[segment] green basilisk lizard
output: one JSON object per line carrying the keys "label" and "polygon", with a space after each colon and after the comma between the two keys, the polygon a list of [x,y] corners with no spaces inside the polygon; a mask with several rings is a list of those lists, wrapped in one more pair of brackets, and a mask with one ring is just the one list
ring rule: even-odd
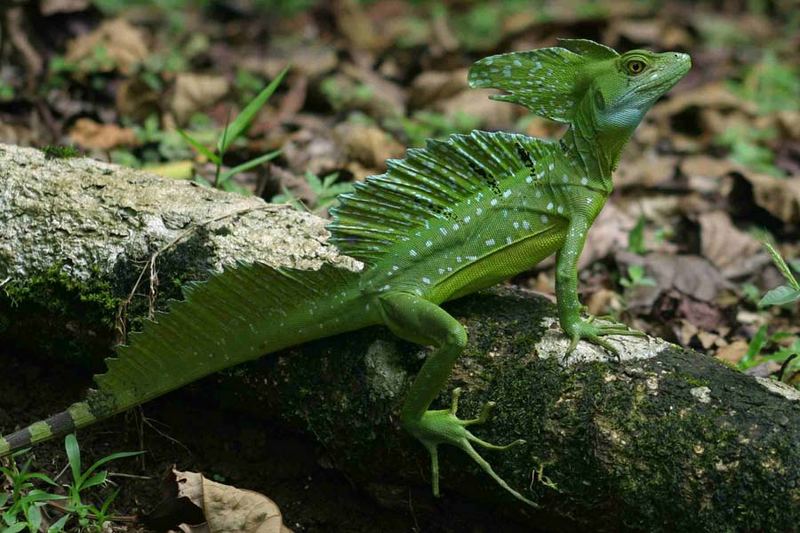
{"label": "green basilisk lizard", "polygon": [[176,302],[117,349],[117,357],[108,359],[108,372],[96,377],[97,389],[62,412],[0,439],[0,457],[28,445],[86,426],[217,371],[310,340],[382,323],[403,340],[434,347],[411,385],[400,414],[403,425],[431,453],[433,492],[439,495],[437,446],[447,443],[461,448],[504,488],[523,501],[533,503],[507,485],[472,446],[501,450],[517,443],[497,447],[474,436],[467,427],[488,419],[490,403],[476,420],[456,418],[457,390],[450,410],[429,410],[446,383],[454,363],[467,343],[466,330],[440,304],[497,283],[526,270],[557,252],[556,282],[559,323],[571,341],[569,353],[581,339],[615,351],[603,336],[640,334],[621,325],[602,325],[580,317],[576,267],[588,230],[612,190],[612,175],[624,146],[648,109],[691,68],[687,54],[636,50],[622,54],[589,40],[560,40],[557,47],[497,55],[480,60],[469,70],[469,86],[504,90],[491,98],[523,105],[538,116],[570,125],[558,142],[518,134],[478,131],[428,143],[424,149],[409,149],[404,160],[389,160],[387,172],[356,184],[354,193],[342,195],[329,227],[332,243],[365,265],[360,273],[325,266],[316,271],[299,271],[252,263],[232,266],[201,284],[187,286],[184,301]]}

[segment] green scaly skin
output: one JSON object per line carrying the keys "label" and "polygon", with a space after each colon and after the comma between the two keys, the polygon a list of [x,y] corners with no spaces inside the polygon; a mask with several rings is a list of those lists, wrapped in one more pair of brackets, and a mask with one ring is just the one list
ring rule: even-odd
{"label": "green scaly skin", "polygon": [[557,299],[560,324],[571,341],[568,354],[582,339],[616,353],[604,335],[641,335],[621,325],[605,326],[581,318],[577,287],[577,262],[590,227],[612,190],[612,176],[623,148],[648,109],[690,70],[689,55],[636,50],[623,54],[588,40],[561,40],[558,47],[493,56],[477,62],[470,71],[470,86],[505,90],[492,98],[521,104],[537,115],[571,125],[559,142],[506,133],[474,132],[428,143],[425,149],[409,150],[404,160],[389,160],[387,173],[369,178],[346,196],[333,214],[331,242],[366,265],[361,273],[344,272],[327,266],[313,273],[271,268],[262,264],[238,265],[187,291],[186,300],[172,305],[169,312],[150,323],[108,362],[109,372],[96,377],[98,389],[66,411],[0,439],[0,455],[95,422],[214,372],[286,347],[375,324],[383,324],[401,338],[434,348],[413,382],[400,413],[403,424],[431,453],[433,492],[439,494],[437,446],[446,443],[461,448],[506,490],[530,506],[535,504],[507,485],[472,446],[502,450],[521,441],[498,447],[475,437],[467,428],[487,420],[492,404],[487,404],[478,418],[464,421],[456,416],[459,391],[454,391],[450,410],[429,410],[432,403],[446,385],[453,365],[468,341],[464,327],[438,304],[495,284],[528,269],[557,252]]}

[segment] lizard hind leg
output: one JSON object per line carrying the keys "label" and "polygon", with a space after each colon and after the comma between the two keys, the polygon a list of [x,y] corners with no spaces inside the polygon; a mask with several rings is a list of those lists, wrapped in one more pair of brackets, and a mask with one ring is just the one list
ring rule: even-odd
{"label": "lizard hind leg", "polygon": [[493,401],[485,404],[477,418],[462,420],[457,417],[458,402],[461,392],[458,388],[454,389],[450,409],[430,410],[430,405],[445,386],[455,361],[463,351],[467,341],[466,332],[461,324],[440,307],[418,296],[406,293],[387,293],[380,296],[381,309],[385,324],[398,336],[418,344],[434,346],[434,350],[428,357],[416,377],[402,407],[401,419],[405,428],[424,445],[430,454],[432,470],[432,483],[434,495],[439,496],[439,472],[438,445],[448,444],[461,449],[501,486],[515,497],[531,506],[537,505],[513,489],[495,472],[491,466],[475,449],[473,444],[489,449],[504,450],[524,442],[520,439],[504,446],[491,444],[477,437],[468,430],[469,426],[486,422],[494,405]]}

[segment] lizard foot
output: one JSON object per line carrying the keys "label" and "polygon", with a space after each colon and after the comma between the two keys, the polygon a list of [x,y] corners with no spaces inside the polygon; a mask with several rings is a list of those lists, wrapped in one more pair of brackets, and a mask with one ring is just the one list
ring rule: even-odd
{"label": "lizard foot", "polygon": [[579,341],[584,340],[593,344],[600,346],[619,359],[619,354],[618,349],[601,337],[609,335],[619,335],[641,337],[647,336],[643,332],[629,328],[626,324],[618,323],[607,325],[599,325],[594,322],[595,318],[591,315],[587,321],[579,320],[575,326],[568,328],[571,341],[565,355],[567,358],[575,349]]}
{"label": "lizard foot", "polygon": [[524,444],[524,440],[520,439],[502,446],[489,443],[473,435],[466,427],[483,423],[488,419],[496,403],[487,401],[477,418],[466,420],[459,419],[456,415],[461,389],[456,387],[452,393],[452,401],[450,409],[440,410],[427,410],[420,419],[405,422],[408,430],[421,442],[430,453],[432,468],[432,483],[434,496],[439,496],[439,478],[438,445],[443,444],[449,444],[458,447],[466,453],[488,474],[502,487],[518,499],[534,507],[539,507],[534,502],[526,498],[508,485],[476,451],[472,443],[491,450],[505,450],[515,445]]}

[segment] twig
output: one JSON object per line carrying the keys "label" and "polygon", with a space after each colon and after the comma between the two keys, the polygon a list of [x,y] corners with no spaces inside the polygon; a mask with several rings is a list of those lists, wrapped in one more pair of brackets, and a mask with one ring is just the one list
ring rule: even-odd
{"label": "twig", "polygon": [[119,334],[119,342],[126,342],[127,332],[125,325],[128,307],[134,298],[146,272],[149,272],[148,311],[148,318],[152,319],[155,314],[155,302],[157,293],[158,279],[156,264],[158,257],[188,237],[198,229],[220,221],[249,213],[272,208],[273,206],[268,204],[261,206],[241,209],[212,218],[197,224],[183,231],[171,241],[153,253],[145,263],[133,287],[125,300],[121,303],[116,316],[116,328]]}

